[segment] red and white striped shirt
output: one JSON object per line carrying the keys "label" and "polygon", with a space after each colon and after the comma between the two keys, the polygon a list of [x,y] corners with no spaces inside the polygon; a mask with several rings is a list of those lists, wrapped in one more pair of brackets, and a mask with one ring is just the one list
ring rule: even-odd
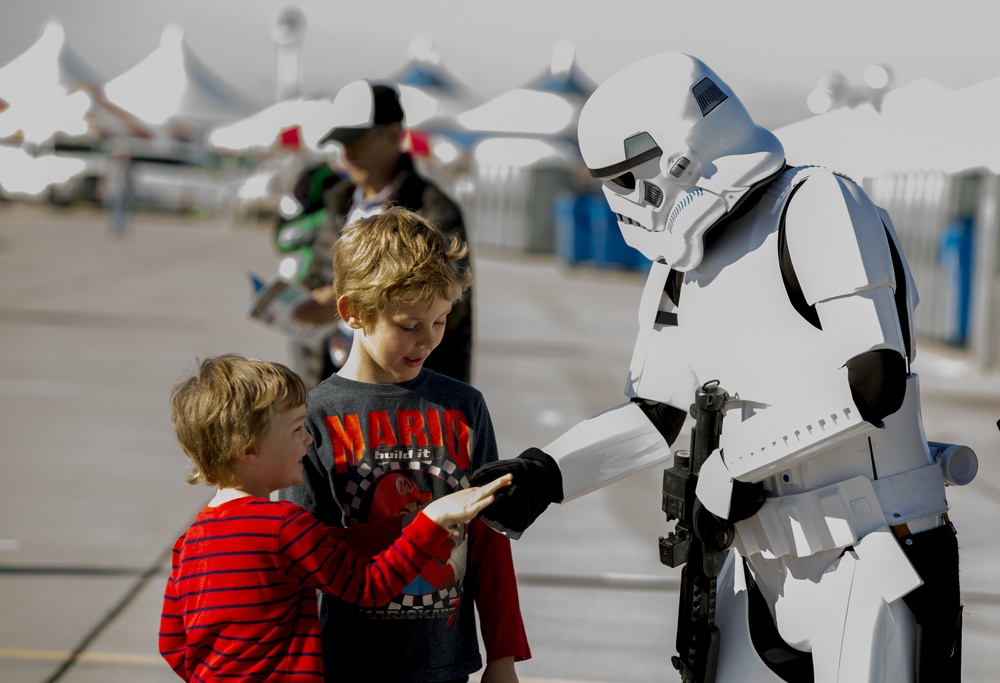
{"label": "red and white striped shirt", "polygon": [[202,510],[188,530],[175,542],[171,574],[166,587],[159,637],[160,654],[184,681],[287,681],[291,683],[323,683],[322,657],[316,595],[317,589],[351,603],[373,607],[387,603],[414,579],[447,538],[447,531],[420,513],[390,548],[369,560],[356,554],[344,540],[347,530],[326,527],[303,509],[289,502],[245,497]]}

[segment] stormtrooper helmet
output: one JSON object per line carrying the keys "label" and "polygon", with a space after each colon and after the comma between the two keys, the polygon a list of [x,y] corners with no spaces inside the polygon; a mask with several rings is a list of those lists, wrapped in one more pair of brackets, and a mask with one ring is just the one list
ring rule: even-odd
{"label": "stormtrooper helmet", "polygon": [[701,61],[685,54],[666,53],[645,58],[609,78],[591,96],[580,113],[578,133],[582,156],[592,176],[601,180],[605,196],[627,243],[650,259],[663,261],[679,272],[696,268],[703,257],[705,233],[738,204],[751,188],[780,171],[784,165],[784,149],[774,134],[756,125],[732,89]]}

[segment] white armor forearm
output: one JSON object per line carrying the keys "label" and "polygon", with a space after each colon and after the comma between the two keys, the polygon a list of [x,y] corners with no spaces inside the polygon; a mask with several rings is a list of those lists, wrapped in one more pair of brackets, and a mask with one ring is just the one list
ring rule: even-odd
{"label": "white armor forearm", "polygon": [[670,456],[670,450],[663,437],[639,407],[633,403],[626,403],[579,423],[542,449],[558,463],[562,478],[564,502],[606,485],[639,470],[665,462]]}

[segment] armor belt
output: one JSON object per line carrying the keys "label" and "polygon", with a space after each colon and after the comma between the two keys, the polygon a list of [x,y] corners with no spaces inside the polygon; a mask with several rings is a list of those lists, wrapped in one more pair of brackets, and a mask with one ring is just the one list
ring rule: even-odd
{"label": "armor belt", "polygon": [[940,465],[933,463],[924,467],[875,481],[860,476],[803,493],[769,498],[755,516],[736,524],[737,536],[736,545],[741,554],[748,556],[758,553],[769,559],[790,555],[805,557],[824,551],[850,546],[876,529],[888,526],[906,527],[911,520],[947,512],[947,505]]}

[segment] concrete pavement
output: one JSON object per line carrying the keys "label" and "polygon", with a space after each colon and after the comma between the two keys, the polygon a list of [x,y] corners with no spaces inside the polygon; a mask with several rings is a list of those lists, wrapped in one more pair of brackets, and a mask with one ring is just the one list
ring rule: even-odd
{"label": "concrete pavement", "polygon": [[[0,681],[13,683],[168,682],[177,680],[156,654],[156,629],[171,543],[212,492],[184,484],[186,462],[171,435],[167,402],[170,387],[203,356],[229,351],[287,361],[287,344],[281,335],[244,317],[250,271],[269,276],[276,264],[266,228],[230,226],[223,220],[140,213],[124,239],[111,238],[101,212],[0,203]],[[667,529],[659,509],[660,472],[644,472],[548,512],[514,547],[524,618],[535,658],[518,666],[522,682],[597,681],[622,683],[678,680],[669,666],[676,612],[676,573],[658,563],[656,541]],[[476,252],[476,384],[488,398],[503,456],[549,441],[574,423],[618,403],[634,336],[634,315],[643,278],[633,273],[564,268],[552,258]],[[924,421],[930,438],[966,442],[980,453],[980,474],[972,486],[949,492],[963,550],[963,585],[966,608],[965,681],[993,681],[1000,624],[1000,594],[994,578],[1000,550],[991,533],[998,523],[1000,378],[976,372],[960,355],[924,343],[916,361],[923,380]]]}

